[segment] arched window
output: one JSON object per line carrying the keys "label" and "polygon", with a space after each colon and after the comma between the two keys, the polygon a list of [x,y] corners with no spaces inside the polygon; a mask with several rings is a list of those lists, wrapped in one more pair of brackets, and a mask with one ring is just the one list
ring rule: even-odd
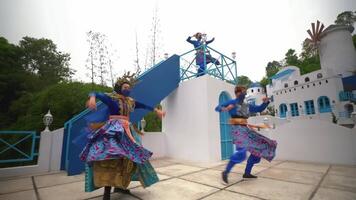
{"label": "arched window", "polygon": [[288,83],[285,83],[284,86],[286,89],[288,87]]}
{"label": "arched window", "polygon": [[319,112],[322,113],[331,112],[331,109],[330,102],[329,98],[325,96],[322,96],[318,98],[318,102]]}
{"label": "arched window", "polygon": [[296,79],[294,82],[294,85],[298,85],[298,81]]}
{"label": "arched window", "polygon": [[326,83],[328,83],[328,80],[325,80]]}
{"label": "arched window", "polygon": [[260,89],[258,89],[258,92],[260,92]]}
{"label": "arched window", "polygon": [[318,73],[317,76],[318,79],[322,78],[324,76],[320,73]]}
{"label": "arched window", "polygon": [[286,116],[287,111],[287,107],[286,104],[280,104],[279,109],[279,115],[281,118],[285,118]]}
{"label": "arched window", "polygon": [[305,82],[309,82],[310,81],[309,77],[306,77],[305,80]]}
{"label": "arched window", "polygon": [[253,91],[255,90],[251,89],[251,93],[253,93]]}

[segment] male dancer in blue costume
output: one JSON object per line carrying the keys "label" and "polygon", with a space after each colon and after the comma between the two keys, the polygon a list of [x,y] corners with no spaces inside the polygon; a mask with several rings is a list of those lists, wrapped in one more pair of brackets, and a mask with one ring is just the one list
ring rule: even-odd
{"label": "male dancer in blue costume", "polygon": [[[215,63],[216,65],[220,65],[219,61],[211,56],[210,54],[205,54],[206,64],[204,63],[204,51],[203,47],[201,47],[204,43],[207,45],[213,42],[215,38],[211,38],[213,39],[207,41],[203,41],[202,38],[203,34],[198,32],[192,36],[189,36],[186,41],[192,44],[196,50],[196,63],[199,67],[197,77],[201,76],[205,74],[206,65],[207,64],[210,63]],[[198,40],[193,40],[190,38],[194,37]],[[202,48],[197,49],[198,47],[200,47]]]}
{"label": "male dancer in blue costume", "polygon": [[246,151],[249,151],[251,153],[248,159],[243,178],[256,178],[258,177],[251,174],[252,168],[255,164],[259,163],[262,157],[269,161],[273,159],[275,155],[275,150],[277,145],[276,141],[271,140],[264,136],[256,132],[253,128],[258,126],[248,124],[247,121],[250,113],[254,113],[261,112],[268,106],[269,102],[268,98],[264,97],[262,105],[257,106],[245,103],[244,101],[246,93],[246,88],[242,86],[236,86],[235,89],[236,98],[218,105],[215,109],[218,112],[228,111],[231,117],[230,122],[232,126],[232,134],[234,142],[236,146],[236,151],[230,158],[229,162],[226,167],[225,171],[222,172],[222,178],[225,183],[228,183],[228,175],[235,164],[239,163],[244,161],[246,157]]}

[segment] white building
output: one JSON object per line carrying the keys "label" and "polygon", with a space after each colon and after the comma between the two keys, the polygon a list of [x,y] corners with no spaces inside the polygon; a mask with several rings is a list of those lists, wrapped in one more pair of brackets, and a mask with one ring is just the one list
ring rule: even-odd
{"label": "white building", "polygon": [[251,84],[250,84],[247,90],[247,93],[246,98],[247,102],[251,104],[258,105],[262,104],[262,100],[266,95],[265,89],[259,84],[261,83],[256,82]]}
{"label": "white building", "polygon": [[291,118],[303,116],[308,116],[325,120],[332,121],[332,114],[333,112],[339,124],[347,125],[353,123],[349,115],[356,110],[355,102],[356,100],[356,52],[353,44],[351,34],[354,28],[350,27],[337,25],[330,25],[321,35],[321,41],[319,47],[319,52],[321,65],[321,69],[307,74],[301,75],[298,67],[292,66],[287,66],[282,69],[275,75],[271,79],[271,83],[266,87],[268,96],[272,98],[276,116],[283,118]]}

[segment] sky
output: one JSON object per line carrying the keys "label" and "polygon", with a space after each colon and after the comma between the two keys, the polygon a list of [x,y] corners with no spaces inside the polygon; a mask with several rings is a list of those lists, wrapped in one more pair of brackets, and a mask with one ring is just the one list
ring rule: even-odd
{"label": "sky", "polygon": [[235,51],[238,75],[244,75],[255,81],[259,81],[265,74],[265,67],[269,61],[282,60],[289,47],[296,50],[300,54],[303,40],[308,36],[306,31],[311,27],[311,23],[319,20],[326,26],[331,25],[339,13],[350,10],[356,11],[356,0],[244,0],[194,0],[132,0],[128,1],[118,0],[0,0],[0,36],[8,39],[11,43],[18,44],[22,37],[26,36],[52,39],[60,51],[71,54],[71,68],[76,69],[75,80],[89,82],[88,71],[85,66],[89,48],[87,41],[86,32],[91,30],[105,34],[115,53],[114,58],[114,72],[119,75],[126,70],[133,70],[136,53],[136,32],[137,34],[140,59],[143,64],[150,39],[152,23],[152,18],[156,8],[159,21],[158,54],[162,57],[164,53],[179,55],[192,49],[192,45],[185,41],[187,37],[197,32],[207,33],[208,39],[215,36],[215,41],[209,45],[228,56]]}

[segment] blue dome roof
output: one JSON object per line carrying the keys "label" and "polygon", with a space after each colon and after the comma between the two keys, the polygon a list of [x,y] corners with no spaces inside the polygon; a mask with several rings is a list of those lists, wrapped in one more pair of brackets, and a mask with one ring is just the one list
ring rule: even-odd
{"label": "blue dome roof", "polygon": [[262,87],[260,83],[258,82],[256,82],[251,84],[250,83],[249,88],[258,87]]}

